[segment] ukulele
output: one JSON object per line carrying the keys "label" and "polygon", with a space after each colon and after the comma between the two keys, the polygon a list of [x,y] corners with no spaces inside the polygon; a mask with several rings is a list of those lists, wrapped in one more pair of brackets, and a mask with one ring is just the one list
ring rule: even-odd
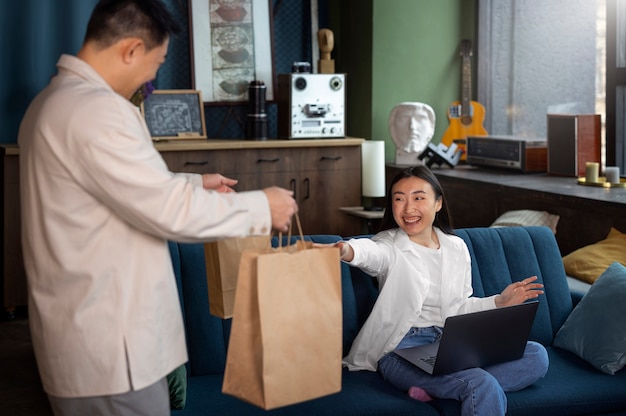
{"label": "ukulele", "polygon": [[488,134],[483,125],[485,114],[485,110],[484,106],[476,101],[471,101],[471,66],[472,46],[470,40],[462,40],[459,47],[462,60],[462,100],[453,102],[448,109],[449,126],[442,137],[441,143],[449,147],[453,143],[457,145],[463,152],[461,156],[461,160],[466,160],[466,140],[468,136],[485,136]]}

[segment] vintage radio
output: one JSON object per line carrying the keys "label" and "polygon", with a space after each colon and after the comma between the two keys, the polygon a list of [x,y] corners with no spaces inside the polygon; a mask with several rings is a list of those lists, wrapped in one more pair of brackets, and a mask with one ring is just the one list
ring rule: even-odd
{"label": "vintage radio", "polygon": [[539,172],[546,172],[547,168],[547,140],[538,138],[526,138],[510,136],[471,136],[467,138],[466,152],[466,162],[469,164],[495,167],[518,170],[524,173]]}
{"label": "vintage radio", "polygon": [[278,74],[278,89],[277,93],[278,111],[278,137],[283,138],[293,139],[302,138],[328,138],[345,136],[345,114],[346,78],[345,74],[327,74],[291,73],[291,74]]}

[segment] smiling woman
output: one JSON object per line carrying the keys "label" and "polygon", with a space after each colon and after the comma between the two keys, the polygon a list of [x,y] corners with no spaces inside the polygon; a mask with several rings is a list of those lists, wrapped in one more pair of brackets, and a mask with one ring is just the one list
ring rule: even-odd
{"label": "smiling woman", "polygon": [[[381,231],[392,229],[401,226],[402,221],[397,217],[396,210],[396,198],[400,195],[402,200],[406,200],[418,197],[422,199],[428,198],[435,204],[436,215],[433,215],[430,219],[429,227],[436,227],[448,234],[453,234],[452,222],[443,189],[436,176],[428,168],[421,166],[417,167],[410,167],[398,172],[389,185],[389,191],[387,194],[387,207],[392,208],[386,210],[381,225]],[[410,193],[418,193],[414,196]],[[398,207],[402,205],[398,202]]]}
{"label": "smiling woman", "polygon": [[437,235],[433,231],[432,225],[437,214],[441,210],[443,200],[442,196],[436,193],[431,185],[425,180],[418,177],[401,178],[392,188],[392,211],[393,217],[397,226],[406,232],[410,240],[425,247],[436,249],[440,247]]}
{"label": "smiling woman", "polygon": [[427,396],[460,400],[463,415],[476,414],[504,415],[506,411],[504,392],[518,390],[532,384],[546,373],[548,366],[547,352],[543,346],[532,341],[527,343],[522,359],[487,367],[462,370],[456,377],[432,376],[399,357],[394,351],[400,348],[435,343],[442,334],[445,320],[451,316],[520,304],[543,294],[543,285],[536,282],[538,276],[531,276],[508,285],[500,294],[484,298],[473,297],[471,282],[471,262],[468,248],[462,240],[453,232],[445,196],[437,178],[426,166],[405,168],[392,179],[381,231],[370,239],[360,238],[338,243],[342,260],[378,278],[379,295],[370,315],[356,338],[343,363],[351,370],[364,370],[377,371],[394,386],[419,400],[423,395],[414,396],[416,390],[425,392]]}

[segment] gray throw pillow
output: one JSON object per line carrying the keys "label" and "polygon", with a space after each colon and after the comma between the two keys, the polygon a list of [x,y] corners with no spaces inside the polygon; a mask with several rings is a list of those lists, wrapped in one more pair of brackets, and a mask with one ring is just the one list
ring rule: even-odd
{"label": "gray throw pillow", "polygon": [[574,309],[556,335],[553,345],[572,352],[588,362],[600,371],[612,375],[623,368],[626,363],[626,301],[626,267],[615,261],[604,272],[592,286]]}

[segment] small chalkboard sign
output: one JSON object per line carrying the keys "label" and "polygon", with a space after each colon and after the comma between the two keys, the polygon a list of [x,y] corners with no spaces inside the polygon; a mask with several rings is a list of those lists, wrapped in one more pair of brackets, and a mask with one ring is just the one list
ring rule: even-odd
{"label": "small chalkboard sign", "polygon": [[207,139],[203,102],[200,90],[155,90],[141,105],[141,110],[153,140],[188,139]]}

